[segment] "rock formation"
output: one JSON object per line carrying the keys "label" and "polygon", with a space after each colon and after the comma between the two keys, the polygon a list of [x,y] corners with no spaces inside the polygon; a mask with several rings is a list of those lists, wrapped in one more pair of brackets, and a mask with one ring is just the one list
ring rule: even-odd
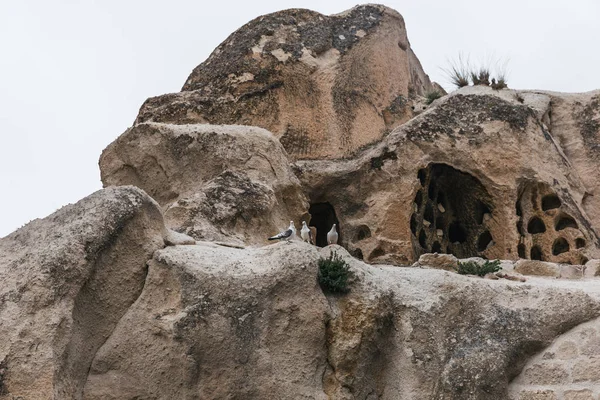
{"label": "rock formation", "polygon": [[[181,92],[148,99],[133,126],[105,149],[99,161],[104,189],[41,220],[33,221],[0,241],[0,399],[409,399],[594,399],[600,395],[598,368],[600,328],[600,92],[573,94],[466,87],[425,106],[422,95],[434,89],[409,46],[401,15],[383,6],[366,5],[330,17],[306,10],[288,10],[258,18],[236,31],[191,73]],[[333,295],[322,290],[318,282],[319,262],[333,252],[339,254],[352,270],[350,293]],[[316,246],[298,241],[267,245],[266,238],[287,227],[291,218],[298,228],[304,219],[316,230]],[[484,264],[487,259],[500,259],[500,271],[484,278],[456,274],[461,263]],[[326,246],[325,234],[336,223],[341,245]]]}
{"label": "rock formation", "polygon": [[174,124],[191,124],[196,123],[253,125],[263,127],[276,135],[293,159],[338,158],[351,154],[360,147],[378,141],[390,130],[412,117],[416,97],[434,89],[409,44],[403,19],[396,11],[376,4],[356,7],[341,14],[328,16],[304,9],[292,9],[256,18],[232,34],[188,77],[181,92],[148,99],[141,108],[135,123],[150,121]]}
{"label": "rock formation", "polygon": [[176,125],[157,123],[141,123],[131,128],[104,150],[100,160],[102,178],[105,185],[134,185],[144,189],[163,206],[167,226],[198,239],[217,241],[222,240],[239,244],[248,243],[263,243],[265,239],[288,225],[290,220],[308,220],[308,203],[297,178],[292,171],[284,149],[270,132],[254,127],[201,125]]}

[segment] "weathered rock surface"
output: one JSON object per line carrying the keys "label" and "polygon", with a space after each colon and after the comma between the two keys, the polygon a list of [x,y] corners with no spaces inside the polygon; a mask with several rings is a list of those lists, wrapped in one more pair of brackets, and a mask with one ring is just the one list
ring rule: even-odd
{"label": "weathered rock surface", "polygon": [[0,398],[13,399],[81,399],[89,369],[98,350],[112,334],[119,321],[142,291],[146,277],[146,263],[156,249],[163,247],[164,226],[158,205],[141,190],[131,187],[105,189],[95,193],[74,205],[64,207],[43,220],[36,220],[0,240],[0,350]]}
{"label": "weathered rock surface", "polygon": [[[257,249],[233,249],[213,244],[169,247],[154,253],[142,292],[95,354],[85,384],[84,399],[159,398],[273,398],[362,399],[376,397],[387,399],[506,399],[509,382],[521,372],[529,357],[542,350],[557,336],[577,325],[600,316],[600,287],[596,281],[585,283],[564,280],[554,287],[555,280],[532,278],[525,284],[503,280],[495,281],[466,277],[440,270],[383,266],[374,267],[353,259],[340,246],[331,246],[318,252],[316,247],[298,241],[290,245],[282,243]],[[350,294],[340,297],[324,295],[317,283],[317,259],[334,249],[351,264],[355,277]]]}
{"label": "weathered rock surface", "polygon": [[[491,259],[513,259],[522,258],[582,265],[599,255],[599,233],[594,200],[600,175],[591,171],[598,171],[600,166],[593,150],[600,142],[593,113],[579,124],[567,125],[549,119],[557,113],[574,112],[570,105],[555,104],[553,99],[561,95],[506,90],[496,91],[486,87],[467,87],[435,102],[430,109],[397,128],[379,143],[346,160],[297,161],[296,171],[309,197],[312,207],[326,205],[338,224],[341,235],[341,243],[355,255],[369,261],[402,264],[412,263],[423,253],[450,253],[460,258],[482,256]],[[572,163],[569,154],[576,152],[570,140],[589,144],[584,156],[575,156]],[[585,94],[577,98],[590,100],[589,109],[595,110],[593,96]]]}
{"label": "weathered rock surface", "polygon": [[414,115],[413,98],[434,89],[409,44],[403,19],[396,11],[379,5],[362,5],[340,14],[326,16],[309,10],[291,9],[259,17],[237,30],[215,50],[207,60],[194,69],[180,92],[148,99],[141,108],[135,123],[150,121],[178,124],[200,123],[253,125],[262,127],[276,134],[293,159],[335,158],[346,156],[363,146],[381,139],[385,134]]}
{"label": "weathered rock surface", "polygon": [[100,160],[102,180],[105,186],[132,184],[142,188],[160,203],[164,210],[165,220],[168,227],[197,239],[217,241],[226,240],[242,244],[264,243],[266,238],[275,234],[289,225],[290,218],[298,223],[303,218],[308,220],[308,203],[297,178],[292,171],[284,149],[270,132],[254,127],[201,125],[173,125],[157,123],[142,123],[131,128],[105,149]]}

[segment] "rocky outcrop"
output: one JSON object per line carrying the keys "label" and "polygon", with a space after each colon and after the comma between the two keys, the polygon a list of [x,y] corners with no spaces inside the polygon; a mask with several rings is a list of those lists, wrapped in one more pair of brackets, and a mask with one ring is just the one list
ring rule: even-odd
{"label": "rocky outcrop", "polygon": [[131,128],[104,150],[100,160],[103,184],[107,186],[132,184],[143,189],[159,202],[163,208],[167,227],[185,233],[196,239],[257,244],[288,226],[291,218],[299,223],[301,219],[308,220],[308,203],[297,178],[292,171],[284,149],[271,133],[257,127],[197,125],[173,125],[157,123],[142,123]]}
{"label": "rocky outcrop", "polygon": [[[376,396],[385,399],[506,399],[509,382],[521,372],[529,357],[544,349],[555,337],[582,323],[600,316],[600,294],[596,280],[581,282],[563,280],[560,286],[545,278],[530,278],[526,284],[504,280],[495,281],[466,277],[440,270],[367,265],[353,258],[339,246],[331,246],[318,252],[316,247],[298,241],[251,249],[234,249],[209,243],[190,246],[176,246],[157,251],[148,265],[147,277],[135,302],[127,308],[93,356],[85,381],[83,398],[90,399],[157,398],[271,398],[362,399]],[[344,296],[324,295],[317,282],[317,260],[334,250],[349,262],[355,277],[349,294]],[[9,358],[8,371],[15,364]]]}
{"label": "rocky outcrop", "polygon": [[[317,224],[312,207],[326,205],[338,224],[343,244],[356,256],[372,262],[411,263],[425,252],[450,253],[461,258],[481,256],[491,259],[528,259],[576,264],[583,264],[599,255],[599,237],[592,197],[596,190],[598,175],[589,172],[600,167],[591,148],[600,141],[596,135],[586,134],[585,128],[561,131],[559,125],[549,129],[548,115],[553,115],[553,95],[475,87],[467,87],[437,101],[428,110],[396,129],[379,143],[361,152],[355,158],[341,161],[298,161],[295,168],[311,201],[312,224]],[[590,144],[585,157],[576,157],[572,163],[562,144],[570,137],[577,141],[584,136]]]}
{"label": "rocky outcrop", "polygon": [[213,124],[238,124],[260,126],[274,133],[293,159],[337,158],[347,156],[363,146],[378,141],[389,131],[414,116],[416,97],[434,89],[409,44],[403,19],[396,11],[377,5],[362,5],[337,15],[327,16],[309,10],[291,9],[259,17],[236,31],[219,46],[207,60],[194,69],[180,92],[148,99],[141,108],[135,123],[151,121],[178,124],[208,123]]}
{"label": "rocky outcrop", "polygon": [[36,220],[0,240],[0,338],[0,398],[11,399],[81,399],[89,370],[98,350],[112,334],[119,321],[136,300],[143,290],[146,277],[146,264],[155,250],[163,247],[164,226],[158,205],[142,191],[132,186],[106,189],[95,193],[74,205],[66,206],[43,220]]}

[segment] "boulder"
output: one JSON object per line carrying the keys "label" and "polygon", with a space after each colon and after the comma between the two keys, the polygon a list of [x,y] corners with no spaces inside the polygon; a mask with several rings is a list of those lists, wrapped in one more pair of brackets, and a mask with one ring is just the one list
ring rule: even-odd
{"label": "boulder", "polygon": [[523,275],[541,276],[548,277],[561,277],[561,270],[558,265],[554,263],[531,260],[520,260],[515,263],[514,271]]}
{"label": "boulder", "polygon": [[[392,399],[496,399],[507,398],[508,385],[530,358],[570,328],[600,315],[600,293],[591,286],[577,286],[578,282],[565,280],[563,287],[552,287],[553,280],[535,278],[526,284],[504,280],[477,280],[440,270],[367,265],[353,258],[341,246],[329,246],[318,252],[316,247],[295,240],[292,244],[281,243],[260,248],[236,249],[215,245],[177,246],[157,251],[149,265],[147,281],[139,298],[127,311],[94,358],[86,381],[84,399],[153,398],[184,398],[196,396],[203,398],[354,399],[376,395]],[[348,263],[354,275],[349,294],[324,296],[317,282],[317,261],[328,256],[333,250]]]}
{"label": "boulder", "polygon": [[146,278],[146,264],[155,250],[162,248],[165,230],[159,206],[141,190],[133,187],[119,187],[99,191],[74,204],[62,208],[46,218],[35,220],[0,240],[0,338],[0,399],[40,399],[44,398],[81,399],[88,372],[97,351],[113,333],[121,318],[134,303],[142,292]]}
{"label": "boulder", "polygon": [[435,89],[410,46],[402,16],[394,10],[378,5],[361,5],[343,13],[329,16],[305,9],[290,9],[259,17],[240,28],[216,48],[209,58],[193,70],[180,92],[147,99],[141,109],[135,123],[151,121],[178,124],[208,123],[213,124],[238,124],[259,126],[275,133],[293,159],[338,158],[348,156],[361,147],[379,140],[394,128],[413,116],[420,96]]}
{"label": "boulder", "polygon": [[592,278],[600,276],[600,259],[594,259],[587,262],[584,267],[584,276],[587,278]]}
{"label": "boulder", "polygon": [[228,241],[240,244],[258,244],[288,226],[291,218],[299,226],[302,219],[308,220],[308,204],[298,180],[290,168],[286,153],[280,143],[266,130],[254,127],[199,125],[171,125],[159,123],[141,123],[129,129],[103,151],[100,161],[101,176],[104,186],[111,186],[131,184],[142,188],[160,203],[164,211],[166,225],[177,232],[184,233],[197,240]]}
{"label": "boulder", "polygon": [[420,256],[416,266],[427,268],[431,268],[440,269],[448,271],[456,271],[458,268],[459,260],[454,256],[450,254],[427,253]]}

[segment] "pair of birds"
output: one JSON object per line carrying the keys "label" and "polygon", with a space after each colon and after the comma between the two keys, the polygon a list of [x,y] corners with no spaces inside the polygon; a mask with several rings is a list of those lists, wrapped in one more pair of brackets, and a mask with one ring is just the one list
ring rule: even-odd
{"label": "pair of birds", "polygon": [[[288,241],[288,242],[296,237],[296,230],[294,222],[290,220],[290,225],[288,229],[272,237],[268,238],[268,240],[284,240]],[[312,233],[310,229],[304,220],[302,223],[302,228],[300,232],[302,240],[306,242],[313,243],[313,239]],[[339,236],[336,229],[336,224],[333,224],[332,228],[327,234],[327,240],[328,244],[337,244]]]}

